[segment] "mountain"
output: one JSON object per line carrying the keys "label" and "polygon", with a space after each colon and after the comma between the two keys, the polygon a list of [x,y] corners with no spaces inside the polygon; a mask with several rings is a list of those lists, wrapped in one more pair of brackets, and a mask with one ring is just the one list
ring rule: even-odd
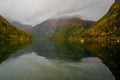
{"label": "mountain", "polygon": [[91,26],[94,22],[92,21],[88,21],[77,18],[62,18],[58,19],[50,19],[45,21],[40,24],[36,25],[33,30],[33,33],[32,33],[34,36],[39,38],[40,37],[41,38],[48,37],[52,35],[53,36],[62,29],[66,27],[69,27],[69,25],[77,24],[82,23],[80,24],[84,25],[85,28],[87,28]]}
{"label": "mountain", "polygon": [[74,23],[70,24],[61,29],[56,33],[55,38],[58,39],[64,39],[68,40],[69,38],[69,40],[73,39],[71,40],[78,38],[81,33],[85,30],[86,30],[86,27],[81,23]]}
{"label": "mountain", "polygon": [[0,15],[0,40],[32,40],[32,36],[28,33],[22,30],[18,29],[10,23],[3,17]]}
{"label": "mountain", "polygon": [[24,24],[21,23],[16,21],[10,20],[11,24],[15,26],[19,29],[23,30],[31,34],[32,32],[33,26]]}
{"label": "mountain", "polygon": [[120,0],[116,0],[111,7],[107,14],[102,18],[94,25],[88,29],[84,32],[83,33],[81,36],[84,37],[120,37]]}

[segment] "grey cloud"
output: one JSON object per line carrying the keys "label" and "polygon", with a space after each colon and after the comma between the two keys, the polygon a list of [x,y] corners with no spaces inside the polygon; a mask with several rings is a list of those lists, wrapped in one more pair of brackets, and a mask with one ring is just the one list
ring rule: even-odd
{"label": "grey cloud", "polygon": [[64,16],[72,16],[78,17],[89,20],[95,20],[93,21],[100,19],[108,10],[111,5],[114,1],[115,0],[0,0],[0,14],[6,17],[7,18],[13,19],[24,23],[34,25],[39,23],[49,18],[58,18]]}

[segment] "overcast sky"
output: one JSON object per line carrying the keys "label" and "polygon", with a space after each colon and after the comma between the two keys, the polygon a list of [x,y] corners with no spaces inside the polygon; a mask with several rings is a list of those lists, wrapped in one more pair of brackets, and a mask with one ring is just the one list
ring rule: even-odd
{"label": "overcast sky", "polygon": [[7,18],[19,21],[20,22],[27,24],[35,25],[47,19],[52,18],[67,17],[73,16],[78,17],[83,19],[92,20],[96,21],[97,20],[101,18],[108,10],[111,5],[114,1],[115,0],[0,0],[0,14]]}

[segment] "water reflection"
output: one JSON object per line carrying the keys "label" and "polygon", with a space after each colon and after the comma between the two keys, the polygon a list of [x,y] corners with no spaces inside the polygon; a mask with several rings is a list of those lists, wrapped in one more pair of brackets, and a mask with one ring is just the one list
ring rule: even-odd
{"label": "water reflection", "polygon": [[41,56],[39,56],[34,52],[28,54],[22,55],[15,59],[9,60],[3,63],[0,67],[0,80],[114,80],[114,78],[113,76],[107,67],[101,62],[99,58],[93,57],[89,58],[85,58],[78,62],[70,62],[61,60],[47,59],[48,58]]}
{"label": "water reflection", "polygon": [[67,60],[68,59],[74,61],[72,60],[76,61],[80,61],[80,59],[84,57],[88,57],[93,56],[88,50],[84,49],[79,45],[81,44],[75,43],[71,43],[67,41],[36,41],[36,43],[35,41],[31,47],[31,49],[34,49],[32,50],[38,54],[38,55],[43,56],[44,56],[50,59],[50,58],[53,59],[53,58],[56,59],[66,59]]}
{"label": "water reflection", "polygon": [[[120,55],[119,56],[120,50],[120,46],[119,44],[109,43],[87,43],[81,44],[77,42],[71,43],[73,42],[61,41],[51,41],[47,40],[49,41],[34,41],[32,45],[25,49],[15,52],[17,49],[14,50],[9,54],[13,53],[9,58],[0,65],[0,80],[112,80],[119,79],[119,71],[118,67],[119,63],[119,59]],[[5,50],[3,51],[8,51],[8,52],[4,52],[8,54],[10,49],[11,52],[11,48],[9,47]],[[112,72],[115,76],[115,79],[114,76],[113,77]]]}
{"label": "water reflection", "polygon": [[120,43],[103,43],[91,42],[93,43],[89,42],[91,43],[87,42],[89,43],[81,44],[82,46],[83,47],[90,51],[90,53],[91,51],[93,55],[94,53],[94,55],[99,57],[104,63],[105,64],[109,67],[112,72],[116,77],[116,80],[119,80],[120,78],[119,74],[120,76],[120,71],[119,67],[120,63]]}
{"label": "water reflection", "polygon": [[24,40],[24,42],[10,41],[2,41],[4,40],[0,41],[0,63],[5,60],[12,54],[18,50],[28,47],[32,42],[25,42]]}

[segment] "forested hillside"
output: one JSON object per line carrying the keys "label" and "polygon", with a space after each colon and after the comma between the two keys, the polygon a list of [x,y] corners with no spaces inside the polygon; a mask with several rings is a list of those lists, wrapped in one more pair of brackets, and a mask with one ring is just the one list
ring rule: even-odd
{"label": "forested hillside", "polygon": [[92,21],[83,20],[79,18],[60,18],[58,19],[50,19],[45,21],[40,24],[36,25],[33,30],[32,35],[36,38],[52,38],[57,39],[55,38],[59,39],[63,38],[65,39],[71,36],[72,37],[76,36],[74,37],[80,36],[81,32],[86,29],[90,27],[90,26],[94,24],[94,22]]}
{"label": "forested hillside", "polygon": [[81,36],[84,37],[120,37],[120,1],[118,0],[115,1],[115,2],[111,7],[107,14],[102,18],[94,25],[84,32],[83,33]]}
{"label": "forested hillside", "polygon": [[32,36],[28,33],[19,29],[18,29],[9,23],[5,18],[0,15],[0,40],[32,40]]}

